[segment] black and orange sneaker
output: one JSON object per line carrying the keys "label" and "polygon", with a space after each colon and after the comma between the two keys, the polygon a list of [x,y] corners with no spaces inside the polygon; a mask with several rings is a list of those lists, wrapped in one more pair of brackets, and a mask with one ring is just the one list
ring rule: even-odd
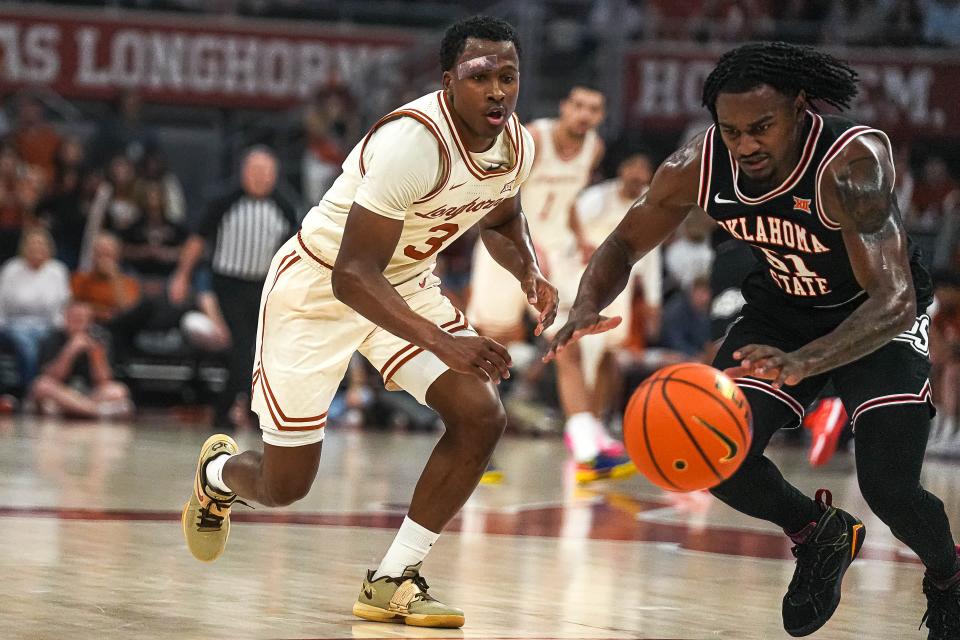
{"label": "black and orange sneaker", "polygon": [[792,636],[799,637],[812,634],[824,625],[834,613],[840,601],[842,577],[860,551],[865,535],[865,528],[860,520],[848,513],[832,506],[832,494],[823,488],[816,492],[816,500],[823,511],[819,519],[797,533],[790,536],[797,544],[791,549],[796,559],[795,573],[782,602],[782,615],[785,630]]}
{"label": "black and orange sneaker", "polygon": [[922,588],[928,603],[927,609],[921,621],[921,628],[925,622],[929,631],[927,640],[960,640],[960,571],[947,580],[938,580],[928,573],[924,576]]}

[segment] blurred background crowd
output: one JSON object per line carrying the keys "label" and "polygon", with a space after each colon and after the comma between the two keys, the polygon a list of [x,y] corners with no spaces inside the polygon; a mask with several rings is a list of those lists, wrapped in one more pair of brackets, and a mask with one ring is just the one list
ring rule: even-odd
{"label": "blurred background crowd", "polygon": [[[890,132],[896,154],[898,200],[906,225],[922,248],[938,287],[931,328],[943,438],[953,438],[960,373],[960,196],[956,80],[960,67],[960,0],[535,0],[513,3],[372,0],[79,0],[0,5],[0,409],[110,417],[173,407],[241,428],[249,425],[249,371],[235,344],[248,344],[256,309],[236,311],[231,294],[262,277],[216,225],[226,207],[246,203],[271,224],[230,233],[287,236],[334,180],[346,155],[377,116],[439,85],[436,53],[440,31],[452,20],[478,11],[502,15],[516,24],[524,42],[521,119],[553,115],[574,82],[587,82],[607,95],[607,118],[600,131],[609,149],[595,180],[622,178],[641,190],[667,153],[706,124],[698,93],[705,69],[731,43],[770,38],[826,46],[856,62],[865,92],[853,115]],[[634,317],[619,360],[622,398],[650,371],[669,362],[706,359],[738,304],[730,274],[714,269],[716,254],[731,251],[709,220],[691,218],[662,250],[661,275],[653,292],[634,282]],[[330,425],[435,429],[435,416],[404,395],[384,392],[376,372],[357,360],[330,412]],[[513,428],[538,433],[561,432],[552,368],[538,364],[543,345],[529,325],[512,349],[519,369],[506,393]],[[469,234],[439,256],[447,293],[460,308],[467,307],[474,236]],[[170,55],[183,67],[163,66]]]}

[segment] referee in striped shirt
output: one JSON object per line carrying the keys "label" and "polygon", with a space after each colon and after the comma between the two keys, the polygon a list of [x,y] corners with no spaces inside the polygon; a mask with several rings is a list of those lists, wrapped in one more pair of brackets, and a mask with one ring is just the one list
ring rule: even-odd
{"label": "referee in striped shirt", "polygon": [[186,301],[194,268],[206,252],[208,246],[212,248],[211,268],[213,276],[213,287],[231,335],[227,384],[215,407],[214,427],[230,427],[230,409],[240,393],[249,394],[251,383],[259,304],[265,278],[276,250],[290,237],[297,224],[296,214],[292,206],[274,192],[278,168],[276,157],[267,147],[258,146],[246,151],[241,166],[241,185],[227,193],[212,200],[185,244],[176,271],[171,280],[169,295],[171,302],[178,305]]}

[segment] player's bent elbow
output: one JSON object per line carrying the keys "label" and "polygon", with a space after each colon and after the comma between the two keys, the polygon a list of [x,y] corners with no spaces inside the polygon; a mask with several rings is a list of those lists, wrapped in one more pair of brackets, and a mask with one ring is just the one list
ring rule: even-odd
{"label": "player's bent elbow", "polygon": [[897,334],[909,330],[913,325],[916,319],[917,313],[917,306],[915,297],[912,291],[902,293],[897,296],[897,302],[893,310],[893,318]]}
{"label": "player's bent elbow", "polygon": [[362,287],[363,277],[353,268],[349,264],[345,265],[337,264],[332,273],[331,283],[333,294],[339,301],[349,305],[354,293]]}

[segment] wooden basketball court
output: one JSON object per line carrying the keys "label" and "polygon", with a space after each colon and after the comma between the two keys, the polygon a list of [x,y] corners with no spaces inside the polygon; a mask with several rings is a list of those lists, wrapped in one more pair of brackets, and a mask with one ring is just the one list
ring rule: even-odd
{"label": "wooden basketball court", "polygon": [[[462,630],[433,630],[365,622],[349,614],[365,569],[376,565],[392,538],[435,436],[328,430],[319,477],[307,500],[283,510],[236,508],[228,552],[212,566],[194,561],[183,544],[179,520],[205,429],[158,419],[129,424],[81,423],[29,418],[3,418],[0,424],[0,570],[4,582],[0,608],[0,635],[5,639],[70,638],[204,639],[465,638],[481,640],[544,639],[628,639],[787,638],[780,621],[780,601],[794,568],[788,541],[777,529],[739,515],[705,494],[668,495],[639,478],[581,488],[572,484],[572,468],[560,441],[506,438],[496,456],[507,477],[501,486],[481,487],[426,561],[424,573],[437,597],[465,608],[468,623]],[[833,490],[835,503],[863,517],[868,530],[864,551],[846,577],[843,602],[833,620],[813,637],[835,639],[925,638],[917,628],[926,604],[920,591],[921,565],[867,510],[858,491],[850,456],[839,455],[825,470],[811,472],[801,450],[773,447],[772,453],[790,479],[809,492],[822,485]],[[928,461],[924,482],[945,500],[955,528],[960,524],[960,480],[953,465]],[[238,437],[243,447],[257,446],[260,434],[251,432]]]}

